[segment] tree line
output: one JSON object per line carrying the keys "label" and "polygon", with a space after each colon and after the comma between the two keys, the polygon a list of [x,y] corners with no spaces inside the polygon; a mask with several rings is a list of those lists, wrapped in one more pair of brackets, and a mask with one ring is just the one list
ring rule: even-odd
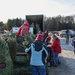
{"label": "tree line", "polygon": [[[50,31],[57,31],[65,29],[71,29],[75,30],[75,27],[74,16],[65,16],[65,17],[60,15],[56,17],[46,17],[46,20],[44,22],[44,29],[48,29]],[[4,22],[0,21],[0,31],[2,31],[6,29],[7,30],[9,30],[13,27],[20,27],[24,22],[24,20],[20,18],[21,19],[17,18],[15,19],[8,19],[7,23],[2,23]]]}
{"label": "tree line", "polygon": [[73,29],[74,31],[75,27],[74,16],[64,16],[66,17],[62,16],[58,15],[60,16],[54,17],[50,18],[52,17],[47,18],[46,22],[45,20],[45,24],[44,28],[49,29],[47,30],[53,31],[53,30],[57,31],[65,29]]}

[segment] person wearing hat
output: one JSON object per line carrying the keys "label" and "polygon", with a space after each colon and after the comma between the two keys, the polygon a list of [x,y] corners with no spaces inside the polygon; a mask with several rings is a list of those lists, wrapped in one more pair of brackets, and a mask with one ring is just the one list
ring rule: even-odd
{"label": "person wearing hat", "polygon": [[48,56],[48,54],[45,44],[43,42],[43,35],[41,34],[37,34],[37,36],[34,42],[30,44],[30,46],[24,50],[26,51],[24,52],[28,52],[26,53],[30,52],[31,54],[30,63],[32,74],[33,75],[46,75],[46,69],[45,64],[45,60]]}

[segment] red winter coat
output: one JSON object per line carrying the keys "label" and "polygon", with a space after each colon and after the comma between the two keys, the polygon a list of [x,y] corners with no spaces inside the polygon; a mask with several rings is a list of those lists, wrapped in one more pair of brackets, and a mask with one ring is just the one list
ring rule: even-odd
{"label": "red winter coat", "polygon": [[28,34],[30,34],[29,29],[29,23],[27,22],[25,22],[20,28],[16,35],[18,38],[19,35],[23,35],[24,33],[24,28]]}
{"label": "red winter coat", "polygon": [[59,53],[57,54],[61,53],[61,51],[60,40],[58,39],[56,40],[54,40],[51,46],[52,49],[54,53]]}

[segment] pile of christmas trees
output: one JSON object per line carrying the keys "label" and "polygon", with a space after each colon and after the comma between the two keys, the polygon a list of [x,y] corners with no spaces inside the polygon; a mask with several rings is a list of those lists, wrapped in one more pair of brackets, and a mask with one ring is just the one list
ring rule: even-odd
{"label": "pile of christmas trees", "polygon": [[12,75],[13,73],[13,65],[12,60],[10,55],[10,51],[8,45],[5,40],[1,39],[0,40],[0,75]]}
{"label": "pile of christmas trees", "polygon": [[34,41],[36,36],[34,35],[29,35],[26,33],[25,32],[24,36],[19,36],[18,38],[14,37],[16,38],[12,37],[12,35],[6,39],[5,40],[1,39],[0,40],[0,75],[32,75],[31,72],[29,62],[30,64],[30,56],[26,54],[25,56],[16,56],[17,52],[21,52],[25,53],[25,51],[26,47],[27,47]]}
{"label": "pile of christmas trees", "polygon": [[[30,60],[30,56],[28,55],[24,55],[26,56],[16,56],[16,61],[15,70],[15,74],[18,75],[32,75],[30,69],[30,65],[29,64]],[[16,38],[18,47],[18,51],[16,52],[20,52],[25,53],[26,46],[27,48],[35,39],[35,35],[29,35],[26,33],[25,32],[24,36],[18,36],[20,37]]]}
{"label": "pile of christmas trees", "polygon": [[13,35],[9,36],[7,37],[9,38],[0,39],[0,75],[31,75],[30,67],[29,62],[30,62],[29,59],[30,61],[30,56],[29,55],[23,56],[16,56],[17,52],[21,52],[25,53],[25,48],[29,46],[35,39],[35,35],[29,35],[26,33],[25,32],[24,36],[19,36],[18,38],[11,36]]}

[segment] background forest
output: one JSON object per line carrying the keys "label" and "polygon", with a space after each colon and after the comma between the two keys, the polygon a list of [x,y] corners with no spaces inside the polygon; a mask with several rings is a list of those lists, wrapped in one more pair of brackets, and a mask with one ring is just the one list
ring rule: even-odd
{"label": "background forest", "polygon": [[[65,17],[60,15],[56,17],[45,17],[44,24],[44,30],[47,29],[50,31],[58,31],[64,29],[71,29],[75,30],[75,23],[74,18],[75,16],[65,16]],[[17,18],[15,19],[8,19],[7,23],[2,23],[4,22],[0,21],[0,32],[1,32],[6,29],[7,30],[9,30],[13,27],[19,27],[23,24],[25,20],[20,18],[21,19]]]}

